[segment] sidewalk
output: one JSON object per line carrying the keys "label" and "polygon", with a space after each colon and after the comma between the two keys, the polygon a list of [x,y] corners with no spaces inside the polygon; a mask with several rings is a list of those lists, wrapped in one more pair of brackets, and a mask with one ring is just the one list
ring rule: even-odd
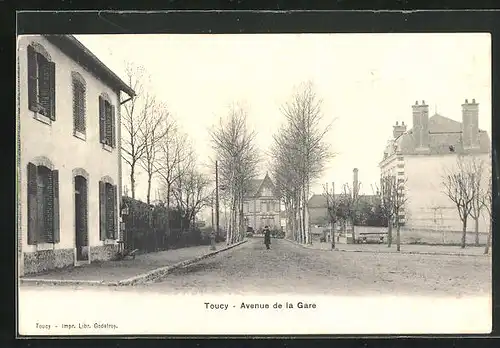
{"label": "sidewalk", "polygon": [[[400,253],[405,254],[427,254],[434,255],[467,256],[487,256],[489,255],[484,255],[484,246],[478,247],[468,246],[464,249],[462,249],[458,246],[434,245],[424,245],[402,244]],[[385,244],[343,244],[337,243],[335,248],[339,251],[348,252],[363,252],[386,253],[398,253],[395,243],[390,248]],[[288,240],[291,242],[306,248],[326,251],[331,250],[331,244],[315,242],[311,245],[300,244],[294,241]],[[491,254],[491,248],[490,250],[489,257]]]}
{"label": "sidewalk", "polygon": [[[208,256],[214,252],[210,247],[205,245],[175,249],[152,253],[137,255],[135,259],[128,259],[117,261],[108,261],[100,263],[94,263],[86,265],[58,270],[54,270],[43,274],[29,275],[21,278],[21,282],[37,283],[36,281],[44,282],[63,283],[78,283],[102,285],[115,285],[119,282],[128,279],[133,278],[158,269],[176,265],[180,263],[188,262],[193,259],[197,259],[206,255]],[[216,252],[226,248],[226,242],[216,244]]]}

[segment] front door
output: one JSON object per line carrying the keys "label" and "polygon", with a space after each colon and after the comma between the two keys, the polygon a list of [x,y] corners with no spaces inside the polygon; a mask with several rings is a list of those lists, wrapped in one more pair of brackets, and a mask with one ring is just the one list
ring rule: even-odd
{"label": "front door", "polygon": [[87,219],[87,181],[84,177],[80,176],[75,176],[75,230],[76,252],[76,261],[88,261],[88,242]]}

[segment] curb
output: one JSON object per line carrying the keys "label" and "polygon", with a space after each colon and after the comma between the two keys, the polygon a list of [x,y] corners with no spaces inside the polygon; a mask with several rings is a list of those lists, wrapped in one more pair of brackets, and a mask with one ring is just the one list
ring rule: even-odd
{"label": "curb", "polygon": [[81,285],[104,286],[125,286],[134,285],[140,283],[144,283],[165,275],[176,269],[184,267],[215,255],[219,253],[233,248],[248,241],[246,239],[242,241],[194,258],[176,263],[172,265],[159,268],[153,270],[121,281],[109,282],[102,280],[75,280],[53,279],[19,278],[19,284],[33,284],[40,285],[38,284],[61,285]]}
{"label": "curb", "polygon": [[57,285],[87,285],[100,286],[104,285],[109,286],[115,286],[119,284],[116,282],[107,282],[99,280],[75,280],[53,279],[47,279],[25,278],[20,278],[19,281],[20,284],[34,284],[38,285],[42,284]]}
{"label": "curb", "polygon": [[[441,255],[445,256],[474,257],[480,257],[491,256],[491,254],[475,254],[453,253],[440,252],[410,251],[399,251],[401,252],[393,251],[383,251],[361,250],[352,250],[340,249],[336,248],[335,251],[343,252],[360,253],[373,253],[396,254],[401,254],[424,255]],[[293,244],[297,245],[303,248],[311,250],[326,251],[331,251],[331,249],[318,249],[312,248],[306,245],[301,244],[292,240],[286,239],[288,241]]]}
{"label": "curb", "polygon": [[117,285],[122,286],[126,286],[135,285],[139,283],[144,283],[148,282],[153,281],[172,272],[174,270],[185,267],[215,255],[222,252],[233,248],[246,242],[247,242],[246,238],[245,240],[235,243],[226,247],[203,255],[195,258],[183,261],[177,263],[172,265],[159,268],[153,270],[118,282]]}

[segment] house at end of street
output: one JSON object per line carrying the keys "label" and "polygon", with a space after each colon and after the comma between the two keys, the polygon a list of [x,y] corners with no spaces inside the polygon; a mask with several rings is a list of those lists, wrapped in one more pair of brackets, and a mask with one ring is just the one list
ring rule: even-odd
{"label": "house at end of street", "polygon": [[121,193],[121,177],[120,106],[134,96],[135,92],[72,35],[33,35],[19,37],[17,43],[17,118],[16,123],[17,193],[18,276],[100,260],[109,260],[118,250]]}
{"label": "house at end of street", "polygon": [[[438,114],[429,117],[429,106],[423,101],[412,104],[413,127],[408,130],[406,124],[397,122],[393,127],[393,135],[384,150],[383,157],[379,165],[382,177],[393,176],[402,181],[406,180],[405,193],[407,201],[398,218],[403,226],[401,235],[402,241],[418,241],[432,243],[455,243],[460,240],[462,225],[455,204],[445,195],[442,183],[444,174],[456,165],[459,155],[469,159],[473,157],[483,162],[485,172],[491,165],[490,151],[491,145],[488,133],[478,128],[479,105],[474,98],[470,101],[466,99],[462,105],[462,123]],[[487,218],[479,218],[480,241],[485,242],[488,227]],[[469,219],[468,231],[474,231],[474,224]],[[488,176],[484,173],[483,185],[487,185]],[[471,233],[467,238],[468,243],[474,241]]]}
{"label": "house at end of street", "polygon": [[281,220],[280,215],[280,202],[279,195],[275,186],[267,172],[263,179],[252,179],[250,182],[250,188],[247,194],[244,198],[243,207],[244,218],[247,226],[251,227],[256,231],[261,229],[268,225],[270,229],[280,229]]}

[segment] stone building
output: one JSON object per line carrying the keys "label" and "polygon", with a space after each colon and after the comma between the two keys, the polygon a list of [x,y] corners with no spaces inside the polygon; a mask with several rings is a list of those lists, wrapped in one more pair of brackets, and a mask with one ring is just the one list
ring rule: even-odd
{"label": "stone building", "polygon": [[128,86],[72,35],[21,36],[17,42],[17,154],[17,194],[18,274],[22,275],[99,260],[109,259],[116,252],[119,235],[121,172],[120,106],[134,95],[134,91]]}
{"label": "stone building", "polygon": [[[399,218],[404,227],[401,235],[403,240],[442,243],[457,243],[460,239],[462,227],[455,204],[443,193],[443,175],[455,166],[459,155],[469,159],[474,157],[483,162],[485,171],[491,167],[490,151],[491,145],[488,133],[478,127],[479,106],[473,98],[472,101],[465,100],[462,109],[462,123],[435,113],[429,118],[429,106],[423,101],[412,105],[413,127],[408,130],[406,124],[397,122],[393,129],[393,136],[388,142],[379,165],[382,176],[393,175],[399,180],[406,180],[405,191],[407,201]],[[482,234],[480,240],[485,241],[488,224],[486,217],[482,217],[479,222],[479,229]],[[488,185],[488,174],[484,173],[483,185]],[[468,230],[473,231],[474,223],[470,218]],[[468,237],[468,242],[474,241],[474,237],[472,233]]]}
{"label": "stone building", "polygon": [[243,210],[244,214],[244,218],[247,225],[257,231],[263,228],[267,225],[272,229],[280,229],[280,225],[281,221],[280,216],[280,199],[273,182],[267,173],[263,179],[255,179],[251,180],[251,188],[244,200]]}

